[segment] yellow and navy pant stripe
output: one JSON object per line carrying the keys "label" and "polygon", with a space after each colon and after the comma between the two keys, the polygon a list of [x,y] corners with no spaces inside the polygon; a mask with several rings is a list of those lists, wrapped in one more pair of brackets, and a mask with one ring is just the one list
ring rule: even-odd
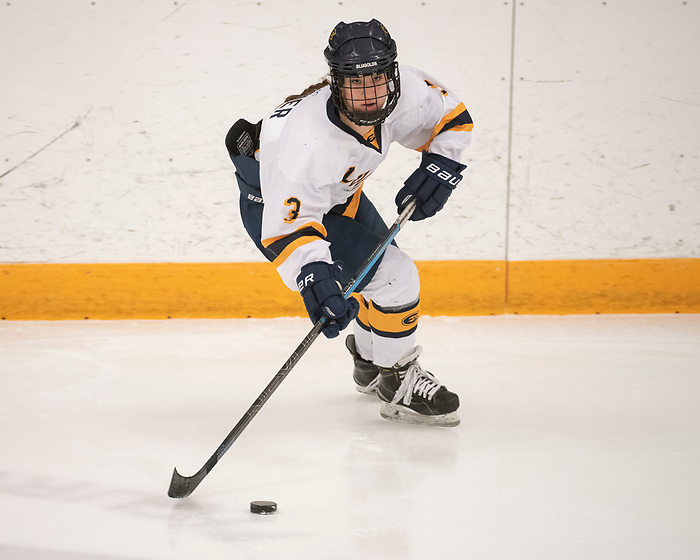
{"label": "yellow and navy pant stripe", "polygon": [[360,304],[360,310],[357,317],[357,321],[360,327],[367,331],[386,338],[402,338],[413,334],[417,328],[420,311],[420,299],[406,306],[390,308],[384,308],[371,301],[367,301],[363,296],[356,296]]}

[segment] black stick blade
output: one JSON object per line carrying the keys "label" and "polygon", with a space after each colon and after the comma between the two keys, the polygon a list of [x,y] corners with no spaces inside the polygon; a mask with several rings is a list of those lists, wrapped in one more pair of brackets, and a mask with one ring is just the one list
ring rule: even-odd
{"label": "black stick blade", "polygon": [[179,474],[175,467],[172,477],[169,489],[168,490],[168,496],[172,498],[184,498],[190,495],[194,491],[204,478],[208,472],[206,468],[203,468],[193,476],[189,477],[184,477]]}

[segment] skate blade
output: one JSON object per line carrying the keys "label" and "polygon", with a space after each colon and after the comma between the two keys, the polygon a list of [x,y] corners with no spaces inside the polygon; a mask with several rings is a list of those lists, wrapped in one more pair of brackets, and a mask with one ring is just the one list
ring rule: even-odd
{"label": "skate blade", "polygon": [[380,414],[384,419],[406,423],[445,427],[454,427],[460,425],[460,420],[457,411],[441,415],[425,415],[417,413],[405,407],[386,402],[382,402],[380,406]]}

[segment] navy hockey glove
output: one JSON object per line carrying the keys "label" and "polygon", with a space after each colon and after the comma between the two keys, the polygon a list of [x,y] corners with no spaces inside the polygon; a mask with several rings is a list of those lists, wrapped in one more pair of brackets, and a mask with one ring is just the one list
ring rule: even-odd
{"label": "navy hockey glove", "polygon": [[297,285],[312,323],[316,323],[324,315],[326,319],[321,331],[328,338],[334,338],[338,336],[340,331],[346,328],[357,315],[359,310],[359,303],[353,298],[344,298],[339,280],[341,276],[342,264],[339,260],[331,264],[321,261],[305,264],[297,278]]}
{"label": "navy hockey glove", "polygon": [[395,201],[400,214],[403,210],[414,197],[418,199],[418,206],[409,220],[417,221],[433,216],[443,208],[449,196],[462,179],[461,173],[467,166],[441,155],[424,152],[419,168],[405,181],[404,187],[398,192]]}

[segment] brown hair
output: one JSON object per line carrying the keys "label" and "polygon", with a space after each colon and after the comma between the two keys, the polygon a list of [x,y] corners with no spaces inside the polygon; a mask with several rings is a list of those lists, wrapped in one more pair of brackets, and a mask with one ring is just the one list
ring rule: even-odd
{"label": "brown hair", "polygon": [[286,98],[285,102],[304,97],[321,89],[324,87],[331,85],[329,79],[326,77],[321,81],[306,88],[299,94],[291,95]]}

